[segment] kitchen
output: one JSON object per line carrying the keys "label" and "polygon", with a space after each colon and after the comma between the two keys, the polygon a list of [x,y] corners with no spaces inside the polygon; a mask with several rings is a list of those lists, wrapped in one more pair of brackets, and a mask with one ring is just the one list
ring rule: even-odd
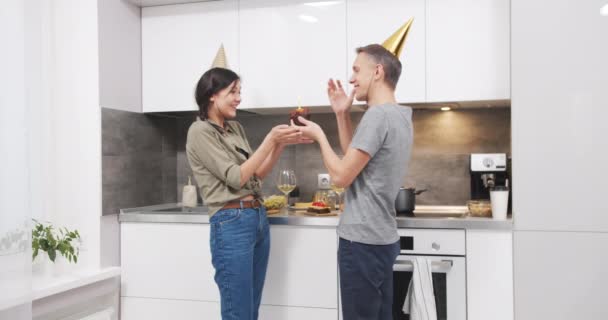
{"label": "kitchen", "polygon": [[[22,279],[6,287],[24,290],[22,303],[9,304],[2,295],[0,319],[27,319],[12,315],[19,307],[38,320],[72,316],[81,319],[95,313],[102,319],[218,318],[218,296],[208,250],[208,228],[205,214],[172,212],[190,173],[184,150],[185,132],[193,117],[192,86],[223,44],[229,65],[243,77],[243,100],[238,117],[255,147],[271,126],[287,121],[289,112],[299,105],[312,109],[312,119],[322,125],[334,146],[338,146],[336,123],[327,106],[325,83],[330,76],[347,80],[356,45],[382,41],[411,16],[416,17],[402,59],[405,71],[397,89],[398,102],[414,107],[414,151],[404,186],[430,189],[417,197],[418,217],[399,217],[403,255],[437,256],[436,270],[447,286],[446,294],[437,294],[452,319],[518,319],[605,318],[601,295],[606,280],[596,277],[606,265],[606,258],[595,253],[607,248],[605,206],[601,200],[601,182],[606,175],[600,164],[606,159],[605,128],[597,124],[608,101],[601,84],[606,83],[606,44],[578,34],[600,38],[608,33],[608,11],[599,0],[566,6],[567,1],[530,4],[518,1],[339,1],[216,1],[159,5],[160,1],[59,1],[44,4],[32,0],[12,11],[26,22],[22,50],[11,51],[11,61],[40,61],[23,70],[14,67],[9,74],[25,76],[30,101],[13,89],[14,103],[35,104],[41,109],[12,110],[4,118],[19,119],[3,126],[2,142],[13,148],[20,140],[5,139],[10,129],[28,128],[18,153],[24,160],[9,167],[23,174],[13,202],[3,201],[3,212],[21,212],[16,216],[2,218],[2,231],[15,229],[31,217],[78,229],[84,238],[79,263],[59,278],[43,281],[17,269],[2,269],[2,279]],[[338,217],[280,216],[271,217],[272,251],[271,258],[261,312],[263,319],[336,319],[339,315],[335,227]],[[512,216],[503,221],[490,218],[430,216],[445,214],[445,206],[464,208],[472,190],[471,154],[501,153],[512,159]],[[295,170],[301,202],[309,202],[318,187],[318,174],[325,174],[316,145],[289,147],[279,165]],[[577,23],[556,34],[562,15],[572,15]],[[272,173],[264,187],[265,194],[278,194]],[[28,265],[19,250],[2,258]],[[354,120],[358,122],[365,108],[355,105]],[[556,256],[567,250],[569,259],[556,264]],[[562,277],[580,269],[577,280]],[[576,191],[563,185],[589,186]],[[20,21],[7,20],[7,26],[19,25]],[[584,54],[574,48],[589,48]]]}

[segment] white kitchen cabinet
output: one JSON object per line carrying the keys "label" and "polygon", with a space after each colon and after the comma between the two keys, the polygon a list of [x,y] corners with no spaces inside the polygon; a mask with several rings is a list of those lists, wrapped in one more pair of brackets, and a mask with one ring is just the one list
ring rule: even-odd
{"label": "white kitchen cabinet", "polygon": [[[171,316],[178,319],[220,319],[220,295],[214,280],[215,271],[212,265],[209,241],[210,224],[121,222],[121,279],[122,319],[167,319]],[[270,229],[271,239],[271,252],[262,300],[263,307],[260,312],[265,315],[262,319],[336,319],[338,310],[337,242],[336,231],[333,227],[288,226],[272,225]]]}
{"label": "white kitchen cabinet", "polygon": [[347,80],[346,48],[346,10],[345,1],[275,0],[249,0],[239,2],[239,32],[240,72],[242,79],[242,98],[241,109],[297,106],[299,97],[303,106],[329,105],[326,91],[328,78]]}
{"label": "white kitchen cabinet", "polygon": [[219,292],[214,281],[215,272],[212,265],[209,241],[209,234],[210,226],[206,224],[137,223],[123,223],[121,225],[121,266],[122,274],[121,297],[130,297],[211,301],[219,301]]}
{"label": "white kitchen cabinet", "polygon": [[426,19],[426,86],[428,102],[488,100],[510,99],[510,0],[427,0]]}
{"label": "white kitchen cabinet", "polygon": [[[219,302],[194,301],[186,300],[164,300],[144,298],[128,297],[121,298],[121,320],[164,320],[168,319],[191,320],[198,320],[202,319],[213,320],[221,320],[221,306]],[[261,305],[259,311],[259,319],[268,320],[308,320],[312,319],[319,320],[336,320],[338,316],[336,309],[331,309],[300,307],[293,307]]]}
{"label": "white kitchen cabinet", "polygon": [[304,307],[289,307],[279,306],[261,305],[259,312],[259,319],[270,320],[309,320],[313,319],[318,320],[338,320],[338,313],[337,309],[312,308]]}
{"label": "white kitchen cabinet", "polygon": [[608,258],[605,251],[608,246],[608,234],[604,232],[514,231],[514,240],[515,314],[516,320],[554,319],[558,320],[577,319],[608,319],[608,308],[606,308],[606,287],[608,287],[608,279],[605,275],[608,268]]}
{"label": "white kitchen cabinet", "polygon": [[202,74],[209,69],[219,48],[223,43],[230,68],[238,73],[238,4],[236,0],[225,0],[223,1],[196,3],[142,8],[142,100],[144,112],[179,111],[191,111],[198,110],[194,97],[194,91],[197,83]]}
{"label": "white kitchen cabinet", "polygon": [[513,320],[513,237],[511,231],[482,230],[466,230],[466,240],[467,290],[467,320]]}
{"label": "white kitchen cabinet", "polygon": [[426,57],[425,38],[426,21],[425,12],[425,0],[404,1],[400,0],[381,0],[377,1],[355,0],[348,0],[347,11],[347,36],[348,72],[349,78],[352,73],[351,67],[356,57],[356,48],[374,43],[382,43],[410,18],[415,18],[409,32],[404,49],[400,57],[402,65],[402,73],[396,89],[396,100],[401,103],[424,102],[426,98],[425,77],[425,61]]}
{"label": "white kitchen cabinet", "polygon": [[[516,230],[541,231],[563,231],[608,232],[608,205],[605,182],[608,178],[608,171],[604,168],[608,160],[608,127],[604,119],[608,118],[608,62],[608,16],[600,16],[600,2],[576,2],[575,6],[568,0],[550,1],[513,1],[513,34],[512,45],[513,103],[512,110],[513,188],[514,221]],[[572,27],[566,28],[559,35],[555,31],[563,26],[565,16]],[[543,17],[540,24],[538,17]]]}
{"label": "white kitchen cabinet", "polygon": [[148,298],[127,297],[121,297],[121,320],[165,320],[169,319],[182,320],[198,320],[202,319],[213,320],[221,320],[221,307],[219,302],[196,301],[188,300],[152,299]]}
{"label": "white kitchen cabinet", "polygon": [[271,245],[270,258],[262,300],[262,304],[284,306],[301,306],[331,309],[337,309],[338,294],[337,261],[337,238],[335,228],[326,228],[299,226],[288,226],[272,225],[271,230]]}

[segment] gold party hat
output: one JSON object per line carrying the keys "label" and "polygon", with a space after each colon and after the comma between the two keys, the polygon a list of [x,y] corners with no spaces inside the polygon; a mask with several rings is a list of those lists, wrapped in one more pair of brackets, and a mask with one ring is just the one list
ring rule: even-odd
{"label": "gold party hat", "polygon": [[226,56],[223,44],[222,43],[213,61],[211,68],[215,68],[216,67],[228,69],[228,65]]}
{"label": "gold party hat", "polygon": [[387,39],[382,45],[385,48],[398,58],[403,50],[404,45],[412,23],[413,23],[413,18],[410,18],[407,22]]}

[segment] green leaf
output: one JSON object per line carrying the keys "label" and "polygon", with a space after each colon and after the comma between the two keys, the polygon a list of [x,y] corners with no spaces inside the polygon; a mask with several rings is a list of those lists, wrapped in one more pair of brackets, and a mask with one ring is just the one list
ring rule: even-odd
{"label": "green leaf", "polygon": [[56,251],[54,250],[49,250],[48,253],[49,257],[51,261],[55,262],[56,256]]}
{"label": "green leaf", "polygon": [[39,242],[40,248],[44,251],[48,251],[49,247],[49,245],[48,240],[44,239],[40,239]]}

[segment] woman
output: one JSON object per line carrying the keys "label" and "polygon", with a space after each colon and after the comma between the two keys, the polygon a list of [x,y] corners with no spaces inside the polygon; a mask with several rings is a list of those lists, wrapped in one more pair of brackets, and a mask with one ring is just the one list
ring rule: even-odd
{"label": "woman", "polygon": [[265,210],[260,200],[260,182],[270,171],[286,145],[313,141],[301,138],[301,134],[296,128],[285,125],[276,126],[269,132],[257,150],[253,153],[246,137],[243,128],[238,122],[229,120],[236,118],[236,109],[241,101],[239,76],[231,70],[220,68],[213,68],[203,74],[196,87],[195,97],[199,108],[199,118],[189,127],[186,150],[189,162],[205,203],[209,209],[211,229],[210,241],[213,265],[216,271],[215,280],[220,290],[222,319],[248,320],[257,318],[269,255],[269,228]]}

